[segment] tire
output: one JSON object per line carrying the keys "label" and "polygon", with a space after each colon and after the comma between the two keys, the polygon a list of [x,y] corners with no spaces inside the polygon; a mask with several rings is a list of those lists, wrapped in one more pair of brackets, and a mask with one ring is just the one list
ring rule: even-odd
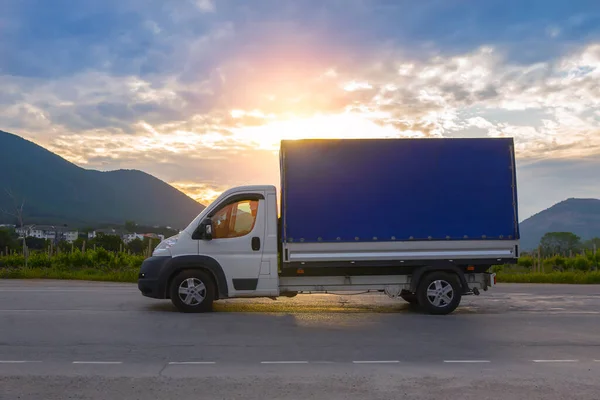
{"label": "tire", "polygon": [[[189,313],[193,313],[208,312],[212,311],[212,306],[215,296],[215,286],[211,277],[208,273],[202,270],[185,270],[176,275],[172,280],[169,288],[170,296],[172,303],[180,312]],[[185,294],[185,291],[190,285],[194,288],[192,293]],[[182,293],[179,292],[181,287]]]}
{"label": "tire", "polygon": [[412,305],[418,305],[419,303],[417,295],[407,291],[403,291],[400,295],[401,298],[407,302]]}
{"label": "tire", "polygon": [[458,278],[455,274],[439,271],[435,271],[428,274],[421,279],[417,291],[417,297],[420,305],[427,313],[437,315],[445,315],[454,311],[460,303],[462,295],[462,288]]}

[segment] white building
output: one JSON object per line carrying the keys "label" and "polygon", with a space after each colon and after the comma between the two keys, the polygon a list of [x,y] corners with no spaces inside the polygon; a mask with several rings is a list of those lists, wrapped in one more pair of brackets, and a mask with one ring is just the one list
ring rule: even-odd
{"label": "white building", "polygon": [[123,236],[123,240],[125,243],[129,243],[134,240],[137,239],[144,240],[144,236],[143,234],[133,233],[128,233]]}
{"label": "white building", "polygon": [[62,234],[65,236],[63,236],[66,241],[70,243],[72,243],[77,240],[79,236],[79,232],[77,231],[67,231]]}
{"label": "white building", "polygon": [[29,225],[22,228],[16,228],[16,232],[19,236],[19,238],[28,237],[32,237],[40,239],[53,240],[59,239],[57,241],[65,240],[71,243],[75,241],[78,237],[78,230],[69,230],[65,227],[48,225]]}
{"label": "white building", "polygon": [[95,238],[99,235],[97,234],[110,235],[118,236],[122,238],[123,238],[124,234],[124,232],[123,231],[112,228],[105,228],[103,229],[98,229],[91,232],[88,232],[88,238],[91,239]]}

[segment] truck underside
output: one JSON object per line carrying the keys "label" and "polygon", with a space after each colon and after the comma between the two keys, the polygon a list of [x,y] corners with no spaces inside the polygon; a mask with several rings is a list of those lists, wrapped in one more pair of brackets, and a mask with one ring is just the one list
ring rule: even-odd
{"label": "truck underside", "polygon": [[[480,290],[486,290],[495,284],[495,275],[487,272],[492,265],[513,262],[518,255],[518,242],[510,240],[462,240],[458,241],[398,241],[359,243],[286,243],[282,245],[280,257],[279,285],[281,295],[294,295],[298,293],[329,293],[349,291],[372,291],[383,292],[392,298],[401,297],[408,301],[425,307],[431,313],[445,314],[455,309],[463,295],[479,294]],[[447,307],[439,307],[439,300],[443,299],[444,293],[453,295],[445,298]]]}

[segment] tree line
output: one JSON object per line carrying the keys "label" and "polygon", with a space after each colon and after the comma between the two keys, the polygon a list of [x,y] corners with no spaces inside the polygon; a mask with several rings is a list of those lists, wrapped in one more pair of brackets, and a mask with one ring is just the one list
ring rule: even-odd
{"label": "tree line", "polygon": [[596,237],[586,241],[584,241],[577,235],[571,232],[548,232],[541,238],[537,252],[539,252],[542,257],[561,256],[565,257],[583,253],[587,251],[596,252],[600,246],[600,238]]}

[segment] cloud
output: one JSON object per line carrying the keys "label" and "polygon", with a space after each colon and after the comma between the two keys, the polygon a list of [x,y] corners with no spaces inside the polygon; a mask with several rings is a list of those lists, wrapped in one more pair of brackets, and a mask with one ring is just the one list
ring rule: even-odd
{"label": "cloud", "polygon": [[190,0],[173,2],[149,0],[109,0],[101,2],[26,1],[3,4],[0,14],[0,44],[0,119],[5,129],[25,136],[88,168],[141,168],[182,187],[195,197],[230,185],[278,181],[276,149],[279,139],[306,137],[433,137],[514,136],[519,160],[527,165],[542,160],[569,160],[600,155],[600,14],[582,3],[533,5],[516,13],[504,13],[505,2],[491,0],[466,8],[461,2],[447,1],[420,2],[408,7],[400,2],[349,0],[316,1],[256,0],[251,6],[235,1]]}
{"label": "cloud", "polygon": [[196,6],[200,11],[205,12],[214,12],[216,9],[214,2],[211,0],[195,0],[194,2]]}

